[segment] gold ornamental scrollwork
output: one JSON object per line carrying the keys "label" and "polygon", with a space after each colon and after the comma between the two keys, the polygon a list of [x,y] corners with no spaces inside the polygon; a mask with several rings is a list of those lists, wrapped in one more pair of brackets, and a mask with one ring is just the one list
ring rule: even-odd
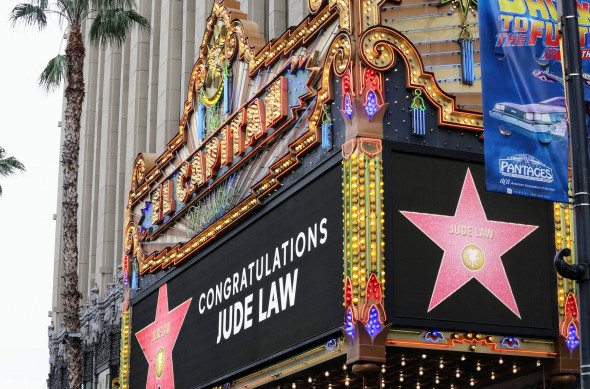
{"label": "gold ornamental scrollwork", "polygon": [[418,88],[422,90],[424,95],[438,108],[439,116],[439,123],[481,132],[483,127],[483,118],[481,114],[457,110],[454,97],[443,91],[437,83],[433,73],[425,71],[419,52],[407,38],[397,31],[387,27],[379,27],[370,28],[360,38],[361,45],[360,52],[362,61],[368,66],[377,71],[387,71],[395,65],[396,55],[403,59],[406,65],[407,86],[411,88]]}
{"label": "gold ornamental scrollwork", "polygon": [[140,244],[139,227],[133,222],[129,222],[126,228],[124,242],[124,248],[125,254],[135,257],[140,264],[144,261],[144,254]]}
{"label": "gold ornamental scrollwork", "polygon": [[[381,7],[387,0],[364,0],[361,2],[362,8],[361,15],[362,31],[365,31],[372,27],[380,25],[381,19]],[[399,3],[399,0],[395,1]]]}
{"label": "gold ornamental scrollwork", "polygon": [[330,0],[329,4],[331,9],[337,7],[339,11],[340,28],[343,30],[351,31],[351,7],[350,0]]}
{"label": "gold ornamental scrollwork", "polygon": [[308,0],[308,5],[311,13],[315,13],[321,8],[323,4],[323,0]]}
{"label": "gold ornamental scrollwork", "polygon": [[313,112],[309,120],[310,129],[313,133],[317,131],[317,124],[323,111],[323,107],[332,97],[332,69],[337,76],[341,77],[347,69],[350,63],[351,55],[351,42],[350,38],[347,34],[341,33],[333,41],[329,49],[323,66],[321,87],[317,95],[317,101]]}

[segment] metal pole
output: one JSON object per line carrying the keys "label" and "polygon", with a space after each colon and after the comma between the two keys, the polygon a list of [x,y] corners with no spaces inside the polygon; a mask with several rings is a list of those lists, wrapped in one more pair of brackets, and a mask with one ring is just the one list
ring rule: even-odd
{"label": "metal pole", "polygon": [[585,267],[585,272],[578,284],[578,295],[580,328],[581,382],[582,389],[590,389],[590,284],[588,280],[588,265],[590,258],[590,187],[589,182],[590,162],[588,150],[588,135],[586,124],[580,45],[577,15],[576,0],[560,0],[560,18],[562,38],[562,59],[564,67],[564,81],[569,120],[574,208],[575,233],[576,239],[575,244],[578,263]]}

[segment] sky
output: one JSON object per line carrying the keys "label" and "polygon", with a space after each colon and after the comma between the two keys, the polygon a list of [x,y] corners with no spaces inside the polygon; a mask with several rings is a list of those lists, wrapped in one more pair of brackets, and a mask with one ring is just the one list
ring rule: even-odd
{"label": "sky", "polygon": [[60,129],[57,124],[61,118],[62,88],[48,95],[38,87],[38,77],[47,62],[65,48],[65,40],[57,22],[53,19],[45,30],[17,25],[14,29],[8,17],[17,0],[1,0],[0,5],[0,47],[3,56],[0,62],[0,146],[4,148],[8,156],[14,156],[25,165],[26,171],[7,178],[0,177],[0,183],[3,193],[0,199],[0,263],[5,264],[3,280],[0,284],[0,332],[2,339],[0,350],[0,388],[23,389],[45,389],[49,370],[49,362],[47,328],[51,321],[47,312],[51,310],[53,265],[55,240],[55,222],[53,218],[57,205]]}

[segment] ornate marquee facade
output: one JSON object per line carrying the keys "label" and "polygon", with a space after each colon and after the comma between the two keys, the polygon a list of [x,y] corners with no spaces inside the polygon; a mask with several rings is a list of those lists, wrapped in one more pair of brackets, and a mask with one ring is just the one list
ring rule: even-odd
{"label": "ornate marquee facade", "polygon": [[[119,299],[92,300],[84,313],[87,364],[120,363],[117,383],[123,388],[363,387],[363,383],[385,387],[490,387],[499,381],[517,388],[550,379],[576,380],[579,346],[575,284],[556,275],[551,264],[556,249],[572,246],[571,206],[486,192],[483,182],[483,145],[477,2],[470,0],[422,2],[415,0],[308,0],[309,16],[267,44],[234,0],[215,1],[189,82],[178,131],[160,155],[141,153],[135,161],[126,209],[122,278],[121,309],[111,310]],[[111,323],[120,322],[120,347],[115,357],[111,346],[119,337]],[[51,358],[61,358],[58,345]]]}

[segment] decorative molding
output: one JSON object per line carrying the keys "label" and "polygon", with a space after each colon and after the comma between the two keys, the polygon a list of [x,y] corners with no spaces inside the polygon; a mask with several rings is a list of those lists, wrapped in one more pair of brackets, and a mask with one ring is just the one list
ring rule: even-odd
{"label": "decorative molding", "polygon": [[[94,379],[99,373],[98,369],[115,368],[111,373],[117,373],[119,363],[120,325],[123,299],[122,268],[119,265],[114,282],[107,285],[104,295],[100,297],[97,287],[92,288],[87,304],[82,305],[80,314],[83,356],[83,369],[84,379]],[[65,345],[67,336],[65,328],[62,322],[59,329],[56,333],[52,324],[48,328],[50,363],[50,371],[47,383],[48,389],[55,389],[67,387],[67,366],[65,354]]]}
{"label": "decorative molding", "polygon": [[431,103],[438,107],[439,116],[438,120],[440,125],[447,125],[483,133],[483,116],[480,114],[457,110],[455,98],[443,91],[437,83],[433,73],[425,71],[420,54],[412,43],[399,32],[390,28],[381,26],[369,29],[360,37],[361,47],[359,51],[363,62],[368,66],[377,71],[387,71],[394,66],[397,54],[405,61],[407,72],[407,88],[420,88]]}

